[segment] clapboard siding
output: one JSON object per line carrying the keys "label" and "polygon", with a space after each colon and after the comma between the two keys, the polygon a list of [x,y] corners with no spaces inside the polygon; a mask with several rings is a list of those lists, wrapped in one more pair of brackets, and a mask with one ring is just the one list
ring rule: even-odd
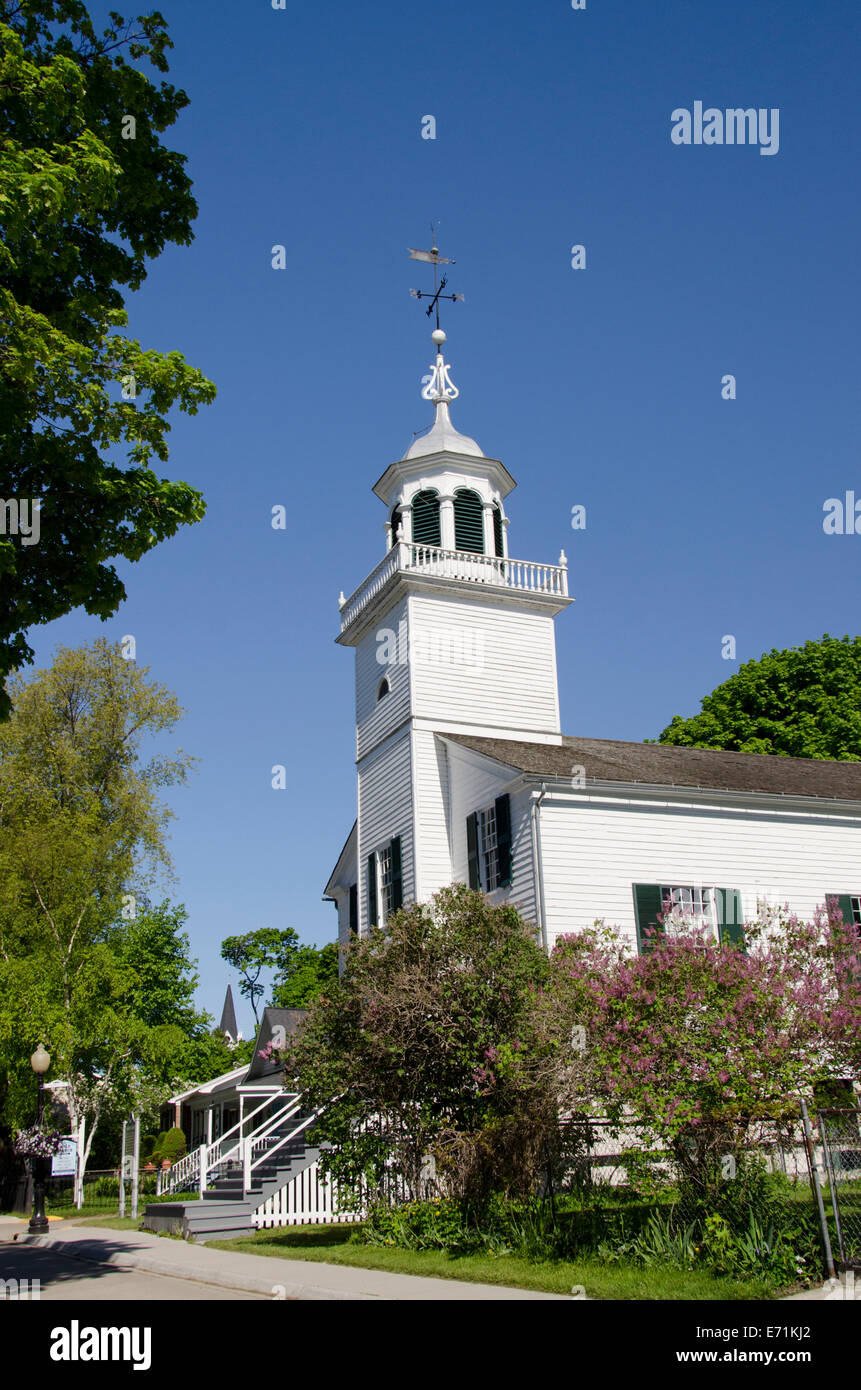
{"label": "clapboard siding", "polygon": [[[490,806],[497,797],[510,788],[511,776],[503,772],[493,772],[488,765],[450,745],[451,787],[451,806],[452,880],[459,882],[468,882],[466,819],[473,812]],[[521,788],[510,794],[512,845],[512,881],[509,888],[497,890],[490,895],[493,902],[508,902],[517,907],[527,921],[536,921],[536,915],[530,791]]]}
{"label": "clapboard siding", "polygon": [[799,812],[775,813],[765,805],[757,813],[727,804],[643,803],[586,797],[566,800],[546,799],[540,812],[548,938],[551,942],[557,934],[580,930],[599,917],[620,926],[633,943],[636,939],[632,884],[639,883],[707,885],[740,890],[744,915],[753,916],[758,896],[789,905],[801,916],[808,916],[823,903],[825,892],[861,890],[861,823],[839,812],[827,815]]}
{"label": "clapboard siding", "polygon": [[453,879],[449,836],[450,818],[450,785],[447,746],[430,730],[414,730],[412,737],[414,792],[414,820],[419,829],[416,863],[415,896],[418,901],[423,901]]}
{"label": "clapboard siding", "polygon": [[366,869],[368,855],[380,849],[398,834],[402,840],[401,846],[404,902],[415,899],[414,854],[409,736],[406,732],[361,761],[359,768],[358,866],[360,930],[366,930],[368,923],[367,877]]}
{"label": "clapboard siding", "polygon": [[469,726],[492,724],[500,730],[559,732],[554,626],[552,617],[515,611],[509,606],[482,601],[470,601],[468,597],[413,594],[408,598],[411,647],[412,713],[419,718],[461,722]]}
{"label": "clapboard siding", "polygon": [[[409,667],[406,659],[407,647],[405,639],[406,628],[407,602],[405,597],[388,611],[378,625],[368,632],[356,648],[355,661],[356,691],[357,757],[362,758],[393,730],[400,726],[409,715],[410,699]],[[390,691],[381,701],[376,698],[382,678],[388,678]],[[387,631],[394,634],[397,644],[393,652],[386,636]],[[377,659],[379,654],[395,656],[393,661],[382,663]]]}

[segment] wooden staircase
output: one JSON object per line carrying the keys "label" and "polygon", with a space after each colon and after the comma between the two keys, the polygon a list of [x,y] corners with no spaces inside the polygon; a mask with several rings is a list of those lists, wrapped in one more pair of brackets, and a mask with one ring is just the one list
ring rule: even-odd
{"label": "wooden staircase", "polygon": [[[236,1160],[219,1165],[201,1197],[196,1200],[179,1199],[169,1202],[151,1203],[145,1208],[142,1224],[144,1230],[174,1234],[201,1243],[216,1239],[233,1239],[251,1235],[255,1229],[252,1220],[253,1213],[266,1201],[317,1161],[324,1146],[316,1144],[309,1127],[314,1115],[295,1112],[286,1116],[257,1143],[250,1187],[244,1190],[244,1165]],[[301,1131],[283,1142],[297,1127]],[[252,1134],[247,1141],[254,1141],[256,1136]]]}

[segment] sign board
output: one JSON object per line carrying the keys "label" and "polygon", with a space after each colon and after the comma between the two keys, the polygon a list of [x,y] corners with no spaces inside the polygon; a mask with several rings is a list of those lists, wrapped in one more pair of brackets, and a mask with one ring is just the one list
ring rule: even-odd
{"label": "sign board", "polygon": [[122,1177],[125,1179],[131,1179],[134,1175],[134,1154],[124,1154],[122,1161]]}
{"label": "sign board", "polygon": [[75,1176],[77,1167],[77,1144],[75,1139],[65,1138],[62,1142],[62,1149],[51,1157],[51,1176]]}

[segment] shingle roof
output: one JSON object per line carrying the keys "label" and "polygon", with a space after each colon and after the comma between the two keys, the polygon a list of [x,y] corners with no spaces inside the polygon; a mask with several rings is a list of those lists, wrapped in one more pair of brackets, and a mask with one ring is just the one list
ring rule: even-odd
{"label": "shingle roof", "polygon": [[245,1082],[269,1078],[281,1069],[281,1064],[263,1060],[259,1054],[273,1038],[276,1027],[281,1027],[288,1037],[294,1034],[307,1014],[307,1009],[284,1008],[268,1006],[264,1009],[257,1036],[250,1066],[245,1078]]}
{"label": "shingle roof", "polygon": [[447,734],[440,736],[536,777],[572,777],[576,768],[583,767],[586,782],[614,782],[826,798],[861,802],[861,763],[798,758],[563,736],[561,745]]}

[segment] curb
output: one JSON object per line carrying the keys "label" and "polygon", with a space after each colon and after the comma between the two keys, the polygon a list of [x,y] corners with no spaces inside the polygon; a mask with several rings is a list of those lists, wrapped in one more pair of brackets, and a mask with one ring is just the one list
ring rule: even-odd
{"label": "curb", "polygon": [[[362,1292],[348,1292],[308,1283],[267,1282],[259,1277],[240,1274],[220,1276],[211,1268],[190,1264],[181,1268],[148,1252],[125,1251],[116,1253],[106,1253],[96,1242],[80,1241],[71,1242],[53,1239],[49,1236],[28,1236],[15,1242],[49,1249],[62,1255],[97,1265],[142,1270],[156,1274],[239,1291],[263,1294],[278,1302],[283,1299],[352,1301],[361,1300],[380,1300],[380,1295]],[[274,1294],[275,1289],[279,1290],[279,1297]]]}

